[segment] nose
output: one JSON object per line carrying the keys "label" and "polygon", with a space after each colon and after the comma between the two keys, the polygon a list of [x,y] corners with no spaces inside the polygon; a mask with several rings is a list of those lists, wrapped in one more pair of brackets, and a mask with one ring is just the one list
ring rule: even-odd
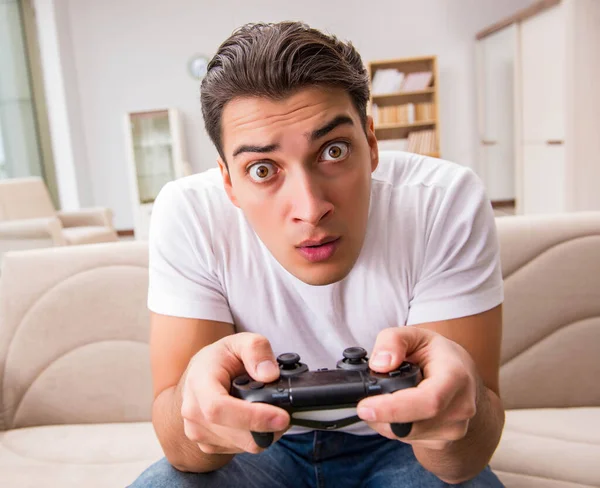
{"label": "nose", "polygon": [[295,175],[291,188],[292,216],[294,221],[307,223],[313,225],[317,225],[324,219],[333,212],[334,205],[326,199],[323,184],[313,175],[308,172],[299,175]]}

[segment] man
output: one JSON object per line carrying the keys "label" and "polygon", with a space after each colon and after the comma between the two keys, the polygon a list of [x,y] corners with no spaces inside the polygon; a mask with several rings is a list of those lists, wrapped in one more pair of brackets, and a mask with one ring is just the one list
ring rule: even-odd
{"label": "man", "polygon": [[[207,131],[219,153],[218,168],[166,184],[155,203],[150,232],[150,280],[148,302],[151,313],[151,354],[154,385],[153,423],[166,457],[142,473],[133,487],[192,486],[288,487],[305,486],[434,487],[448,484],[482,487],[502,487],[487,465],[500,438],[504,417],[498,390],[498,376],[503,292],[493,214],[481,184],[471,170],[449,162],[403,153],[379,153],[371,119],[367,116],[368,76],[354,47],[302,25],[293,23],[249,25],[238,30],[219,48],[202,83],[201,101]],[[257,381],[270,382],[280,376],[274,357],[293,350],[313,369],[335,365],[345,347],[360,346],[370,351],[370,368],[381,373],[393,370],[405,359],[419,364],[425,377],[418,387],[362,400],[356,411],[363,421],[336,432],[314,431],[290,425],[288,412],[270,405],[245,402],[229,395],[232,378],[246,372]],[[250,431],[274,432],[276,441],[265,451],[254,442]],[[390,429],[391,422],[414,422],[410,434],[399,440]]]}

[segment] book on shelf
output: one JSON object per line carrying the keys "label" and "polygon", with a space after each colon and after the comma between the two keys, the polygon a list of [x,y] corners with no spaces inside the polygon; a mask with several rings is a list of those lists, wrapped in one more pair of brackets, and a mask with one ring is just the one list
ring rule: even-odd
{"label": "book on shelf", "polygon": [[434,130],[421,130],[411,132],[407,138],[401,139],[378,140],[378,147],[379,151],[400,151],[428,155],[437,155],[437,150]]}
{"label": "book on shelf", "polygon": [[375,73],[372,80],[372,93],[375,95],[382,95],[392,93],[399,92],[403,83],[404,78],[404,74],[396,69],[378,69]]}
{"label": "book on shelf", "polygon": [[435,119],[435,110],[433,102],[424,102],[422,103],[410,103],[398,105],[392,105],[380,106],[373,104],[371,111],[375,124],[396,124],[407,125],[422,121],[430,121]]}
{"label": "book on shelf", "polygon": [[429,71],[413,72],[406,74],[396,69],[391,68],[377,69],[373,76],[371,86],[372,95],[374,96],[398,93],[424,90],[428,88],[433,80],[433,73]]}
{"label": "book on shelf", "polygon": [[406,151],[419,154],[433,154],[437,153],[435,130],[432,129],[428,130],[423,130],[413,131],[409,133],[407,142]]}
{"label": "book on shelf", "polygon": [[400,91],[419,91],[427,89],[430,85],[433,79],[433,75],[431,71],[424,71],[422,72],[417,72],[409,73],[403,80]]}

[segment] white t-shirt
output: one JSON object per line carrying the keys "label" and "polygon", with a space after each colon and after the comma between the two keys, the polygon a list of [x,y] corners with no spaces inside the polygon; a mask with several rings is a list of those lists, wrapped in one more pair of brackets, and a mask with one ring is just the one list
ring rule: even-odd
{"label": "white t-shirt", "polygon": [[[357,345],[371,351],[379,331],[385,328],[463,317],[488,310],[504,301],[498,243],[493,212],[481,181],[471,169],[450,162],[403,152],[380,152],[380,164],[372,176],[372,188],[366,237],[356,265],[343,280],[327,286],[308,285],[293,276],[278,263],[252,229],[241,211],[228,200],[218,168],[173,181],[164,186],[154,204],[149,235],[149,310],[162,314],[235,323],[235,330],[259,333],[269,339],[275,355],[296,351],[311,370],[335,367],[345,348]],[[341,429],[355,434],[373,434],[364,423],[360,423]],[[303,432],[305,428],[293,427],[288,433]]]}

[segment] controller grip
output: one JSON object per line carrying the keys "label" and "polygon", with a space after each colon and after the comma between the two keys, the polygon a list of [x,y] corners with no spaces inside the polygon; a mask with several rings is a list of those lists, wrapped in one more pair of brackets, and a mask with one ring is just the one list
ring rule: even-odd
{"label": "controller grip", "polygon": [[265,449],[269,447],[272,443],[274,439],[274,432],[266,432],[262,433],[258,432],[251,432],[253,438],[256,444],[261,448]]}
{"label": "controller grip", "polygon": [[412,423],[408,422],[410,423],[392,423],[390,424],[392,432],[398,437],[401,438],[408,436],[412,428]]}

